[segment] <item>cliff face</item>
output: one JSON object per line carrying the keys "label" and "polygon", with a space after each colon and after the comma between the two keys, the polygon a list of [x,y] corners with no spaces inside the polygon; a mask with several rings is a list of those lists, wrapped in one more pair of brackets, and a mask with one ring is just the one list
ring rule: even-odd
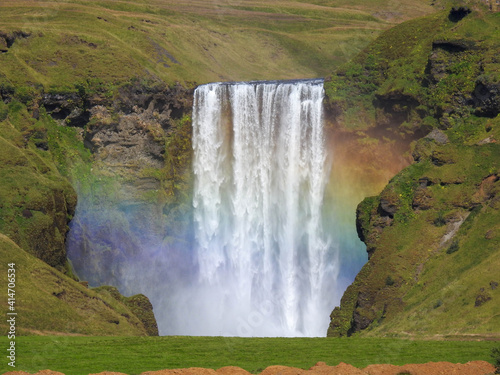
{"label": "cliff face", "polygon": [[68,246],[69,255],[77,274],[95,286],[106,284],[113,285],[132,293],[120,280],[127,279],[127,273],[134,264],[139,268],[138,259],[146,259],[150,251],[158,251],[171,243],[184,244],[189,241],[191,230],[191,193],[192,185],[191,158],[192,153],[190,117],[192,102],[192,90],[176,86],[171,87],[140,84],[136,82],[120,88],[114,97],[106,103],[95,100],[88,105],[89,119],[83,135],[85,144],[92,151],[93,161],[91,167],[83,175],[77,176],[75,182],[79,195],[79,202],[75,218],[72,222]]}
{"label": "cliff face", "polygon": [[[377,40],[355,60],[333,77],[329,88],[331,105],[337,112],[338,125],[348,127],[344,123],[357,112],[361,120],[354,126],[363,133],[382,131],[396,137],[419,139],[411,147],[413,163],[395,176],[378,196],[366,198],[357,208],[357,228],[360,239],[366,244],[369,260],[346,291],[339,306],[332,313],[328,336],[342,336],[362,332],[367,334],[429,335],[433,334],[452,335],[469,334],[498,335],[500,324],[495,317],[500,305],[498,285],[500,212],[500,131],[498,85],[498,53],[497,16],[482,9],[467,9],[459,20],[451,12],[439,14],[405,23],[389,31]],[[353,99],[340,91],[340,83],[350,83],[348,90],[358,90],[359,96]],[[359,100],[356,111],[351,108]],[[478,27],[487,24],[488,28]]]}
{"label": "cliff face", "polygon": [[[72,271],[82,271],[81,256],[91,252],[95,261],[114,265],[107,269],[100,264],[95,267],[107,274],[104,278],[99,273],[94,279],[86,277],[95,270],[90,263],[81,274],[94,286],[115,281],[113,269],[120,269],[122,260],[132,259],[151,240],[162,242],[165,236],[186,236],[190,228],[190,217],[187,209],[191,177],[190,117],[192,92],[182,87],[132,81],[117,88],[90,83],[59,91],[53,90],[46,92],[41,86],[24,95],[16,90],[3,90],[0,105],[0,119],[2,150],[0,157],[2,162],[0,188],[0,232],[6,235],[31,254],[72,277]],[[129,315],[140,318],[148,334],[157,335],[158,331],[151,304],[146,296],[137,296],[126,299],[120,296],[118,300],[128,306],[133,313]],[[66,248],[73,252],[73,265],[68,264]],[[113,334],[121,332],[119,328],[106,333]],[[88,292],[80,295],[84,300]],[[67,238],[71,224],[71,236]],[[46,283],[41,276],[40,283]]]}

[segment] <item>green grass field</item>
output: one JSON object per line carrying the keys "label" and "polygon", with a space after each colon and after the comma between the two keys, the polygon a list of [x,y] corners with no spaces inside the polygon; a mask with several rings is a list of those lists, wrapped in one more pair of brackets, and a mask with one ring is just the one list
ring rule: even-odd
{"label": "green grass field", "polygon": [[31,35],[27,38],[19,38],[0,58],[0,83],[5,80],[12,86],[39,84],[47,90],[68,88],[89,80],[100,80],[108,83],[123,82],[132,77],[159,79],[165,82],[201,83],[223,80],[283,79],[326,76],[337,66],[355,55],[382,31],[406,19],[423,15],[435,11],[426,1],[400,0],[395,7],[393,2],[384,0],[346,2],[342,1],[274,1],[270,3],[257,0],[223,1],[176,0],[120,1],[47,0],[42,3],[28,0],[0,1],[0,33],[8,34],[20,30]]}
{"label": "green grass field", "polygon": [[[445,361],[456,363],[465,363],[472,360],[483,360],[492,362],[491,349],[500,345],[496,341],[435,341],[382,338],[238,338],[209,337],[111,337],[30,336],[16,338],[16,370],[34,372],[44,369],[49,369],[67,374],[76,375],[112,371],[135,374],[147,371],[171,368],[203,367],[215,369],[226,366],[238,366],[256,374],[271,365],[283,365],[308,369],[320,360],[330,365],[336,365],[343,362],[362,368],[374,363],[388,363],[396,365]],[[0,372],[9,370],[6,358],[2,357]],[[3,349],[8,349],[7,340],[4,336],[1,341]]]}

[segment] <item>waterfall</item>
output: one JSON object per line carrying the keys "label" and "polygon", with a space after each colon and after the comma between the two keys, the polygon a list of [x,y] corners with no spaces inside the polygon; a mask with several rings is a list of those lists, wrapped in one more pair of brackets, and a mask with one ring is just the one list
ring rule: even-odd
{"label": "waterfall", "polygon": [[195,184],[193,197],[197,269],[197,277],[190,292],[184,291],[184,301],[189,307],[185,317],[175,317],[176,321],[192,328],[182,334],[242,336],[324,336],[328,326],[330,313],[335,304],[333,292],[338,274],[336,263],[338,251],[332,231],[324,217],[324,198],[330,165],[323,128],[322,105],[324,92],[322,80],[302,80],[298,81],[215,83],[200,86],[195,90],[193,116],[193,135]]}
{"label": "waterfall", "polygon": [[350,202],[345,183],[338,172],[341,163],[333,161],[331,142],[324,134],[322,112],[323,80],[290,81],[235,83],[214,83],[200,86],[195,90],[193,116],[194,177],[193,210],[194,240],[190,229],[176,237],[171,234],[174,229],[162,227],[162,212],[149,201],[128,201],[116,206],[103,204],[109,185],[98,179],[92,189],[79,191],[78,205],[67,241],[68,256],[77,275],[92,286],[114,285],[126,296],[142,293],[150,298],[161,335],[272,336],[325,336],[331,311],[338,304],[342,294],[366,260],[365,248],[357,238],[353,223],[356,200]]}

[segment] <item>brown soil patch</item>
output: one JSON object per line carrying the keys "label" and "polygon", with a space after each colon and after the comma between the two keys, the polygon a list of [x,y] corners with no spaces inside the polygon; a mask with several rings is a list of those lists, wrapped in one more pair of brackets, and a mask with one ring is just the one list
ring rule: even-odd
{"label": "brown soil patch", "polygon": [[402,366],[382,365],[372,365],[364,369],[369,375],[397,375],[401,373],[408,373],[412,375],[480,375],[493,374],[495,370],[494,366],[487,362],[483,361],[475,361],[464,364],[454,364],[447,362],[440,362],[421,364],[410,364]]}
{"label": "brown soil patch", "polygon": [[[495,371],[495,367],[490,363],[483,361],[474,361],[463,364],[454,364],[447,362],[431,362],[424,364],[411,364],[400,366],[386,364],[370,365],[363,369],[359,369],[348,364],[342,363],[336,366],[328,366],[323,362],[319,362],[308,370],[291,367],[281,366],[269,366],[259,374],[262,375],[397,375],[401,374],[420,375],[492,375]],[[217,370],[201,368],[192,368],[164,370],[143,372],[141,375],[250,375],[249,372],[238,367],[228,366]],[[43,370],[34,375],[65,375],[61,373],[49,370]],[[23,371],[5,372],[3,375],[29,375],[31,374]],[[98,374],[89,374],[92,375],[126,375],[126,374],[115,372],[102,372]]]}
{"label": "brown soil patch", "polygon": [[227,366],[221,368],[217,370],[216,371],[218,375],[251,375],[251,373],[239,367],[233,366]]}

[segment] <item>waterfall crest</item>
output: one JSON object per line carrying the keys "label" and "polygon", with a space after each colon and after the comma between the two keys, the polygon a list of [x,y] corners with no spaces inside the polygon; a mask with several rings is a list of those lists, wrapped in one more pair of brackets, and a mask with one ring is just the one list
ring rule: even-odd
{"label": "waterfall crest", "polygon": [[323,131],[323,80],[302,80],[269,82],[215,83],[199,86],[195,91],[193,115],[193,135],[195,184],[193,201],[196,244],[195,254],[198,264],[198,275],[193,292],[185,301],[195,310],[202,312],[203,321],[196,325],[189,317],[195,335],[260,336],[325,336],[332,307],[332,293],[338,273],[336,262],[338,251],[323,218],[323,200],[329,176],[329,164]]}

